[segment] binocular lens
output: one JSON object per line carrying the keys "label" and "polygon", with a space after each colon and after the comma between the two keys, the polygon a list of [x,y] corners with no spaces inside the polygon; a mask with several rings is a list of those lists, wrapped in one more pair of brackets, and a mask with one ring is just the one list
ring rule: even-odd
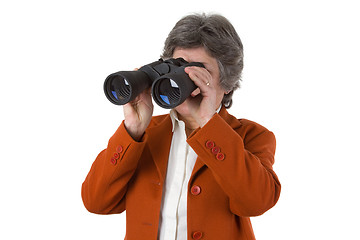
{"label": "binocular lens", "polygon": [[158,94],[160,97],[163,103],[164,104],[168,105],[172,105],[176,104],[179,100],[180,96],[180,91],[179,87],[174,80],[168,78],[164,78],[159,83],[159,87]]}
{"label": "binocular lens", "polygon": [[118,75],[119,76],[115,76],[110,83],[110,89],[109,89],[112,94],[112,95],[116,100],[117,101],[121,101],[125,99],[129,98],[130,93],[131,93],[129,84],[126,79]]}
{"label": "binocular lens", "polygon": [[170,73],[163,76],[155,80],[152,86],[152,93],[154,101],[161,107],[169,109],[174,108],[179,105],[183,103],[191,94],[197,87],[187,74],[183,70],[174,73]]}

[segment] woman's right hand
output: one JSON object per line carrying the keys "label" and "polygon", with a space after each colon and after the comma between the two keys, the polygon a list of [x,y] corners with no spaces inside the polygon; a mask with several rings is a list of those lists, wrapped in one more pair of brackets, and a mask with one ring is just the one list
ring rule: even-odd
{"label": "woman's right hand", "polygon": [[125,121],[124,120],[125,127],[130,135],[134,140],[139,141],[144,133],[150,122],[153,112],[153,105],[151,95],[151,87],[140,94],[132,101],[128,103],[123,106]]}

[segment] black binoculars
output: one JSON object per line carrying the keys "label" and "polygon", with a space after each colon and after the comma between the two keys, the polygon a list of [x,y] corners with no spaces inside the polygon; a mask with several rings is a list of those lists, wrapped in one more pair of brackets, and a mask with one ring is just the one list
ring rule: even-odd
{"label": "black binoculars", "polygon": [[152,97],[159,106],[169,109],[176,107],[185,101],[197,87],[184,70],[185,67],[192,66],[204,67],[203,63],[195,62],[190,63],[181,58],[172,58],[167,60],[159,59],[159,60],[141,67],[138,71],[120,71],[112,74],[107,77],[104,83],[104,88],[105,94],[109,101],[117,105],[123,105],[131,101],[143,91],[151,86]]}

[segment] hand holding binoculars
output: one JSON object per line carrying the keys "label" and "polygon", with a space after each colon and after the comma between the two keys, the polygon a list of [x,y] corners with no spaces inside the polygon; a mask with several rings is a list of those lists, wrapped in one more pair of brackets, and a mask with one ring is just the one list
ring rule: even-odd
{"label": "hand holding binoculars", "polygon": [[159,60],[141,67],[138,71],[121,71],[111,74],[105,79],[104,86],[105,94],[109,101],[117,105],[123,105],[131,101],[143,91],[148,88],[151,87],[152,96],[155,102],[161,107],[169,109],[176,107],[185,101],[197,87],[184,70],[187,66],[193,66],[204,67],[203,63],[195,62],[190,63],[181,58],[172,58],[167,60],[159,59]]}

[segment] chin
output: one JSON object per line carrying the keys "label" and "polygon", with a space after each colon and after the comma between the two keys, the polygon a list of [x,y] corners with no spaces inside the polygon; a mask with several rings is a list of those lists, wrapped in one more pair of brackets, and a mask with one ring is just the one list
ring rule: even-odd
{"label": "chin", "polygon": [[190,115],[189,107],[188,104],[188,100],[185,100],[183,103],[178,106],[174,108],[178,114],[182,116],[186,116]]}

